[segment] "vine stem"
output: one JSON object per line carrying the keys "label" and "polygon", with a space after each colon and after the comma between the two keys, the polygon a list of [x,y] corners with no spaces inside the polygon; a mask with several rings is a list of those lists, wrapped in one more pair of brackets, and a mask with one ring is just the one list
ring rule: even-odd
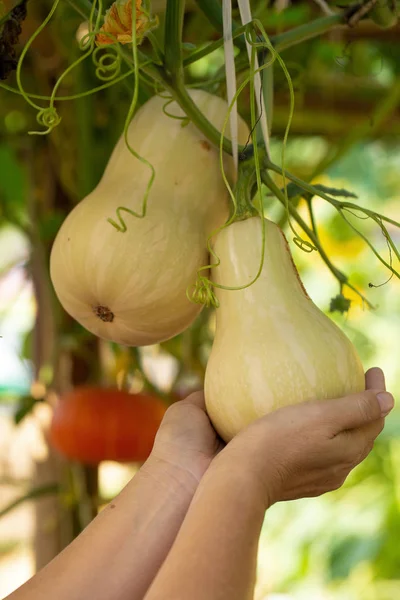
{"label": "vine stem", "polygon": [[271,42],[277,51],[282,51],[305,41],[326,33],[332,29],[347,24],[347,11],[341,11],[341,12],[328,16],[319,18],[314,20],[309,23],[299,26],[270,38]]}
{"label": "vine stem", "polygon": [[[283,51],[293,46],[323,34],[335,28],[346,25],[347,21],[347,12],[342,12],[326,17],[318,18],[311,22],[294,28],[290,30],[274,36],[270,36],[270,42],[277,52]],[[194,52],[184,59],[184,68],[223,46],[223,36],[220,39],[210,43],[203,48]],[[232,36],[236,41],[236,45],[240,48],[245,48],[245,41],[244,34],[247,27],[233,23],[232,30]],[[248,59],[245,53],[241,52],[236,59],[236,64],[237,72],[248,66]],[[222,20],[221,25],[218,29],[222,34]]]}
{"label": "vine stem", "polygon": [[316,233],[312,230],[302,218],[294,207],[290,203],[287,207],[285,196],[267,172],[263,170],[262,175],[263,183],[269,188],[280,202],[289,210],[291,215],[298,224],[312,241],[319,253],[322,259],[335,278],[337,279],[341,288],[345,285],[354,291],[370,308],[375,308],[364,295],[348,281],[348,277],[333,264],[323,248]]}
{"label": "vine stem", "polygon": [[366,214],[372,218],[377,217],[399,228],[400,228],[400,223],[386,216],[353,203],[345,201],[339,201],[331,197],[323,191],[304,181],[294,175],[285,169],[283,169],[268,159],[264,157],[264,168],[275,172],[286,177],[302,189],[329,202],[333,206],[336,208],[345,208],[360,211]]}
{"label": "vine stem", "polygon": [[[209,43],[204,47],[200,49],[193,52],[183,60],[184,68],[190,65],[213,52],[223,46],[224,39],[222,38]],[[232,32],[232,39],[235,39],[244,34],[247,27],[243,26],[239,27]]]}
{"label": "vine stem", "polygon": [[[218,147],[220,142],[221,134],[208,120],[199,109],[188,93],[183,83],[181,83],[175,87],[168,85],[167,89],[183,110],[187,116],[195,125],[214,145]],[[223,150],[232,156],[232,146],[231,142],[228,138],[224,137],[223,142]],[[239,154],[244,147],[239,145]]]}
{"label": "vine stem", "polygon": [[[343,11],[323,17],[317,19],[311,22],[270,38],[273,45],[278,52],[296,44],[325,33],[334,27],[347,24],[348,20],[348,9]],[[223,30],[223,23],[221,5],[214,0],[196,0],[196,4],[206,16],[212,25],[222,34]],[[237,44],[241,49],[246,49],[245,39],[242,34],[241,27],[233,20],[232,27],[234,37],[241,36],[237,38]]]}
{"label": "vine stem", "polygon": [[167,0],[165,19],[165,38],[164,49],[165,59],[164,63],[167,71],[172,81],[176,80],[180,82],[183,78],[182,40],[182,34],[185,6],[185,0]]}

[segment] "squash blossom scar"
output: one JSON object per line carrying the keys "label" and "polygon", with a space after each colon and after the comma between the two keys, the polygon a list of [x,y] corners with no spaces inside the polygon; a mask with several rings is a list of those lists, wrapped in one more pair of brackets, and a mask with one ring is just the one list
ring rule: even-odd
{"label": "squash blossom scar", "polygon": [[105,306],[98,305],[93,307],[93,311],[97,317],[101,319],[104,322],[113,322],[115,316],[113,312],[107,307]]}

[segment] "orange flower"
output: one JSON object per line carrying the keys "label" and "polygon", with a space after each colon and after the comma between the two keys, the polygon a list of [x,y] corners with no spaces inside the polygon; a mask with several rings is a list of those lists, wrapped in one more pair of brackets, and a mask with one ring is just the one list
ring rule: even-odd
{"label": "orange flower", "polygon": [[[126,44],[132,42],[132,0],[116,0],[106,13],[104,23],[96,37],[96,45],[101,46],[117,43]],[[136,30],[137,42],[140,43],[147,32],[156,26],[158,23],[157,19],[152,19],[149,14],[144,11],[142,7],[142,0],[136,0]]]}

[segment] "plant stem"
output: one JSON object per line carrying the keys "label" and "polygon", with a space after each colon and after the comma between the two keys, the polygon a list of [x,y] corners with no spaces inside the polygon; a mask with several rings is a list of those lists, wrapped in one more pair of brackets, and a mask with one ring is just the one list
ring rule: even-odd
{"label": "plant stem", "polygon": [[284,170],[265,157],[264,156],[263,163],[264,168],[271,170],[281,175],[284,173],[287,178],[298,185],[302,189],[329,202],[333,206],[336,208],[345,208],[360,211],[372,218],[377,217],[399,228],[400,228],[400,223],[386,216],[376,212],[347,201],[339,201],[331,197],[320,189],[319,189],[308,183],[302,180],[285,169]]}
{"label": "plant stem", "polygon": [[[221,136],[220,132],[213,126],[198,108],[182,83],[175,87],[169,86],[169,91],[184,111],[189,118],[196,126],[200,131],[204,133],[209,140],[215,145],[219,147]],[[232,154],[232,144],[228,138],[224,137],[223,142],[223,148],[225,152]],[[239,154],[243,147],[239,145]]]}
{"label": "plant stem", "polygon": [[312,204],[312,199],[308,198],[307,201],[307,205],[312,229],[317,239],[319,239],[318,231]]}
{"label": "plant stem", "polygon": [[[290,213],[318,249],[321,256],[335,277],[342,284],[347,283],[347,276],[335,267],[331,262],[321,245],[315,233],[306,223],[299,214],[290,202],[288,206]],[[275,195],[278,200],[286,207],[286,201],[284,195],[267,172],[262,172],[262,179],[265,184]]]}
{"label": "plant stem", "polygon": [[[271,43],[278,52],[285,50],[293,46],[323,34],[336,27],[346,24],[347,12],[342,12],[327,17],[323,17],[280,34],[270,37]],[[199,50],[194,52],[183,61],[185,67],[223,46],[223,37]],[[233,37],[236,41],[236,45],[244,49],[245,45],[244,35],[245,27],[233,22]],[[247,55],[244,52],[239,54],[236,60],[237,72],[247,67],[248,63]],[[217,30],[222,32],[222,11],[221,14],[221,25]],[[205,0],[208,6],[210,0]],[[261,55],[266,51],[260,50]]]}
{"label": "plant stem", "polygon": [[182,47],[182,34],[185,6],[185,0],[167,0],[165,19],[165,43],[164,47],[165,63],[165,67],[170,79],[179,81],[183,80]]}
{"label": "plant stem", "polygon": [[[271,37],[270,40],[278,52],[297,44],[327,32],[334,27],[346,24],[348,19],[348,9],[343,11],[317,19],[311,22],[292,29],[281,34]],[[207,17],[211,24],[222,34],[223,28],[222,11],[220,3],[213,0],[196,0],[197,5]],[[237,23],[233,21],[232,28],[234,34],[241,32],[237,40],[237,45],[241,48],[245,49],[245,41],[241,27]]]}
{"label": "plant stem", "polygon": [[[291,215],[311,240],[317,249],[322,259],[335,278],[338,280],[340,287],[345,285],[357,293],[364,302],[371,308],[373,308],[373,306],[364,295],[357,290],[348,280],[347,276],[333,265],[321,244],[318,237],[310,227],[306,223],[299,214],[297,210],[289,203],[288,207]],[[274,193],[276,197],[285,207],[287,206],[285,196],[266,171],[262,171],[262,179],[266,186]]]}
{"label": "plant stem", "polygon": [[[347,20],[347,12],[346,11],[327,17],[323,17],[284,32],[275,36],[270,36],[270,41],[277,52],[281,52],[293,46],[323,34],[338,26],[346,24]],[[240,53],[237,58],[236,66],[238,73],[247,67],[248,61],[245,53]],[[265,49],[261,49],[258,54],[265,57]]]}
{"label": "plant stem", "polygon": [[209,55],[216,50],[223,46],[223,37],[213,42],[209,43],[202,48],[193,52],[188,56],[184,59],[183,63],[184,67],[186,67],[196,62],[202,58]]}
{"label": "plant stem", "polygon": [[[190,54],[184,61],[184,65],[185,67],[191,64],[213,52],[219,48],[223,46],[224,41],[222,37],[215,41],[208,44],[200,50],[197,50]],[[242,26],[235,28],[232,35],[233,39],[237,39],[240,36],[244,34],[246,26]]]}
{"label": "plant stem", "polygon": [[307,40],[323,34],[335,27],[346,24],[347,20],[347,11],[343,11],[333,15],[320,18],[277,35],[270,38],[270,41],[278,52],[284,50]]}

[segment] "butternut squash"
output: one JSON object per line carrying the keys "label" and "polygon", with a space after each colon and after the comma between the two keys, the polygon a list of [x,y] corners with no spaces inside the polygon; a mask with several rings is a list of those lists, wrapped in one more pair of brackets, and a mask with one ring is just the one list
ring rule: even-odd
{"label": "butternut squash", "polygon": [[[207,410],[216,429],[226,442],[254,420],[281,407],[310,400],[340,397],[364,389],[364,370],[354,347],[344,334],[309,298],[301,282],[284,235],[276,224],[265,219],[265,244],[264,265],[259,279],[247,288],[240,290],[214,289],[220,305],[216,310],[216,334],[205,375],[205,393]],[[214,249],[221,262],[211,271],[213,282],[225,286],[242,286],[252,281],[258,272],[262,248],[262,224],[260,218],[254,217],[247,220],[235,222],[219,233],[215,240]]]}
{"label": "butternut squash", "polygon": [[[156,343],[174,336],[189,326],[202,307],[187,300],[186,289],[195,282],[197,270],[207,262],[206,240],[210,232],[224,223],[228,215],[228,195],[220,172],[219,153],[194,126],[183,122],[184,113],[174,102],[165,109],[177,119],[166,115],[163,110],[166,100],[156,95],[140,109],[129,126],[129,139],[134,150],[154,167],[155,179],[150,191],[146,217],[139,218],[125,212],[121,213],[127,227],[127,232],[120,232],[108,222],[108,217],[118,221],[116,214],[118,207],[123,206],[141,213],[143,200],[151,173],[150,169],[130,153],[122,136],[117,144],[102,178],[96,189],[77,205],[68,216],[59,231],[52,250],[50,268],[52,281],[57,295],[65,310],[87,329],[99,337],[122,344],[136,346]],[[221,130],[228,108],[225,101],[204,91],[190,91],[194,101],[216,128]],[[239,138],[242,143],[247,141],[248,131],[246,124],[240,119]],[[231,161],[227,156],[226,169],[231,169]]]}

